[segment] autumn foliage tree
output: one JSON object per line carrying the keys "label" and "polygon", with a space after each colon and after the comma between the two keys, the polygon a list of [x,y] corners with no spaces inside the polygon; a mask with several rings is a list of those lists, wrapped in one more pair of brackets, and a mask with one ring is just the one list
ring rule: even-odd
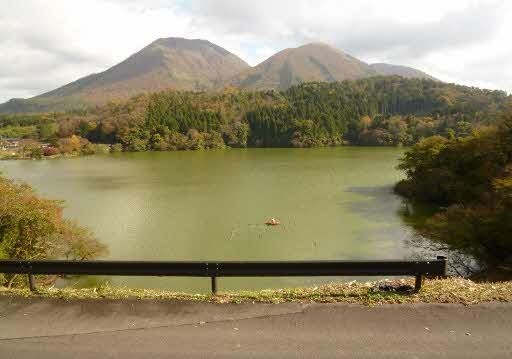
{"label": "autumn foliage tree", "polygon": [[398,183],[395,189],[399,193],[416,201],[433,203],[446,207],[418,227],[419,232],[425,236],[446,244],[451,248],[470,255],[477,260],[480,268],[503,275],[509,279],[512,275],[512,109],[503,114],[500,124],[496,127],[474,132],[471,136],[449,139],[435,136],[422,141],[409,150],[402,159],[399,168],[405,171],[407,178]]}
{"label": "autumn foliage tree", "polygon": [[[120,143],[125,151],[160,151],[231,147],[303,147],[330,146],[344,144],[374,146],[410,146],[432,135],[449,138],[470,136],[474,129],[495,123],[498,114],[512,98],[503,91],[492,91],[423,79],[408,79],[396,76],[378,76],[363,79],[329,83],[312,82],[299,84],[281,92],[270,90],[248,91],[231,88],[218,92],[163,91],[158,93],[138,95],[127,101],[110,103],[84,110],[34,115],[0,115],[0,136],[8,137],[14,134],[20,137],[44,139],[65,153],[78,153],[75,136],[93,143],[112,144]],[[202,145],[202,139],[209,143]]]}
{"label": "autumn foliage tree", "polygon": [[[43,198],[37,195],[31,187],[25,184],[20,184],[0,176],[0,259],[26,259],[30,260],[56,258],[65,258],[75,260],[81,260],[93,258],[107,253],[106,247],[98,241],[90,231],[72,221],[63,218],[63,212],[62,202]],[[0,280],[5,285],[10,285],[15,281],[16,275],[7,275]]]}

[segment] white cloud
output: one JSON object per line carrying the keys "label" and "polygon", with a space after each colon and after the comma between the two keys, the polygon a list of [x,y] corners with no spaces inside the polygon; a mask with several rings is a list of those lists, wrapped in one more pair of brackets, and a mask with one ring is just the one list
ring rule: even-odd
{"label": "white cloud", "polygon": [[12,97],[29,97],[55,88],[90,73],[104,70],[145,46],[157,38],[175,36],[207,39],[229,50],[254,65],[280,49],[313,41],[325,41],[367,62],[389,62],[417,67],[443,80],[512,91],[512,46],[509,39],[512,34],[512,3],[503,1],[411,1],[399,0],[387,2],[373,0],[351,1],[329,0],[282,0],[278,1],[208,0],[175,1],[155,0],[73,0],[28,0],[22,1],[0,0],[0,103]]}
{"label": "white cloud", "polygon": [[82,1],[71,1],[59,0],[45,1],[41,0],[15,1],[4,0],[0,7],[0,102],[13,97],[28,97],[50,90],[88,74],[101,71],[123,60],[132,53],[137,51],[159,37],[175,35],[185,37],[190,19],[176,15],[176,9],[171,7],[162,7],[154,8],[144,5],[130,4],[126,6],[116,2],[94,0]]}

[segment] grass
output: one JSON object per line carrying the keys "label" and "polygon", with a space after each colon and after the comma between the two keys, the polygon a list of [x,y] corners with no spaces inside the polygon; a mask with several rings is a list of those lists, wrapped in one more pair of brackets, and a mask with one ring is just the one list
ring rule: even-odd
{"label": "grass", "polygon": [[180,293],[162,290],[123,288],[105,286],[83,289],[43,287],[33,294],[27,288],[15,289],[0,289],[0,296],[17,296],[37,298],[58,298],[69,300],[90,299],[94,300],[109,299],[147,299],[212,302],[217,303],[272,303],[293,302],[344,303],[370,305],[407,303],[456,303],[469,305],[492,301],[507,302],[512,302],[512,282],[482,283],[476,283],[470,280],[458,278],[435,280],[426,280],[420,292],[416,293],[411,291],[403,292],[388,289],[402,285],[413,285],[412,280],[399,280],[364,283],[359,282],[337,283],[308,288],[278,289],[256,291],[222,292],[216,295]]}

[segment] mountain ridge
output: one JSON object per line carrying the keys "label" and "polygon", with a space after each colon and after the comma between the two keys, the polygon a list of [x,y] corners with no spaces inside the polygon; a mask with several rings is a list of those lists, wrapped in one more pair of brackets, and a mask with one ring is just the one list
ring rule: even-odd
{"label": "mountain ridge", "polygon": [[369,66],[376,71],[378,75],[389,76],[396,75],[401,76],[407,78],[421,78],[435,80],[440,81],[432,76],[422,71],[408,66],[388,64],[386,63],[374,63]]}
{"label": "mountain ridge", "polygon": [[288,48],[278,52],[259,64],[238,74],[231,80],[230,84],[237,87],[253,89],[273,89],[284,90],[298,83],[315,81],[330,82],[368,77],[377,74],[367,64],[339,50],[323,43],[316,42],[293,48]]}
{"label": "mountain ridge", "polygon": [[330,82],[357,79],[379,75],[398,75],[406,77],[433,78],[424,72],[404,66],[385,64],[368,64],[336,48],[324,43],[316,42],[282,50],[253,67],[231,52],[207,40],[171,37],[157,39],[119,63],[101,72],[85,76],[55,89],[28,99],[12,99],[0,105],[0,112],[32,112],[58,110],[80,106],[100,105],[112,100],[124,100],[141,93],[151,93],[164,90],[215,91],[227,86],[239,87],[243,89],[260,90],[264,89],[285,90],[291,86],[304,82]]}

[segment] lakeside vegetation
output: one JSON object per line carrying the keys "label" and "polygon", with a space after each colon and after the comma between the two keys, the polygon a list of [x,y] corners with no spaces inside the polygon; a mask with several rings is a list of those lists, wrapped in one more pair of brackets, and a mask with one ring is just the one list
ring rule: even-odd
{"label": "lakeside vegetation", "polygon": [[473,131],[469,136],[449,139],[438,136],[434,136],[421,141],[409,150],[402,159],[398,169],[404,170],[407,178],[399,182],[395,188],[396,192],[416,202],[433,204],[441,206],[441,210],[426,220],[412,224],[420,234],[437,242],[436,250],[449,249],[468,255],[468,259],[460,264],[471,274],[478,276],[506,279],[512,279],[512,107],[502,113],[497,125]]}
{"label": "lakeside vegetation", "polygon": [[417,292],[392,290],[393,288],[410,287],[414,285],[413,280],[406,279],[400,280],[373,282],[341,282],[328,284],[315,287],[279,289],[272,289],[257,291],[221,292],[215,295],[207,294],[192,294],[152,289],[125,288],[113,287],[106,285],[95,288],[55,288],[51,287],[39,288],[37,292],[32,292],[27,288],[0,289],[0,295],[49,298],[57,298],[67,300],[101,300],[106,299],[125,300],[129,299],[146,300],[165,300],[198,301],[220,303],[280,303],[289,302],[312,303],[339,303],[358,304],[371,306],[387,304],[430,303],[452,303],[470,305],[494,301],[501,302],[512,302],[512,282],[482,283],[476,283],[470,280],[458,278],[425,280],[421,291]]}
{"label": "lakeside vegetation", "polygon": [[[230,147],[310,147],[344,145],[413,146],[402,159],[399,167],[407,176],[395,186],[395,191],[416,203],[438,206],[438,211],[425,220],[409,222],[420,235],[434,240],[433,249],[437,251],[452,250],[462,254],[460,266],[475,279],[512,279],[512,99],[503,92],[483,90],[426,80],[391,77],[378,77],[368,79],[335,83],[311,83],[295,86],[284,92],[226,90],[221,93],[166,92],[136,96],[129,101],[91,109],[61,113],[0,116],[0,133],[3,137],[24,138],[14,158],[34,158],[81,155],[119,151],[160,151],[212,149]],[[85,259],[101,255],[106,250],[87,230],[62,218],[62,204],[38,197],[29,187],[0,178],[0,258],[27,258],[36,259],[62,257]],[[13,277],[4,277],[3,284],[13,284]]]}
{"label": "lakeside vegetation", "polygon": [[[107,248],[95,238],[92,232],[76,223],[63,217],[63,202],[44,198],[38,195],[29,185],[15,182],[0,176],[0,259],[7,259],[34,260],[64,258],[72,260],[82,260],[91,259],[107,253]],[[16,274],[0,274],[0,284],[9,287],[13,285],[24,285],[24,281]],[[44,282],[48,283],[56,278],[44,277]]]}
{"label": "lakeside vegetation", "polygon": [[0,115],[0,137],[16,137],[48,143],[44,150],[32,142],[20,157],[39,157],[60,155],[102,153],[110,151],[164,151],[210,149],[230,147],[310,147],[343,145],[408,146],[433,135],[451,138],[469,135],[473,129],[494,123],[499,113],[512,100],[505,92],[485,90],[423,79],[407,79],[395,76],[329,83],[307,83],[295,86],[285,91],[247,91],[231,88],[215,93],[176,91],[168,91],[147,95],[140,95],[126,101],[93,108],[66,112],[24,115]]}

